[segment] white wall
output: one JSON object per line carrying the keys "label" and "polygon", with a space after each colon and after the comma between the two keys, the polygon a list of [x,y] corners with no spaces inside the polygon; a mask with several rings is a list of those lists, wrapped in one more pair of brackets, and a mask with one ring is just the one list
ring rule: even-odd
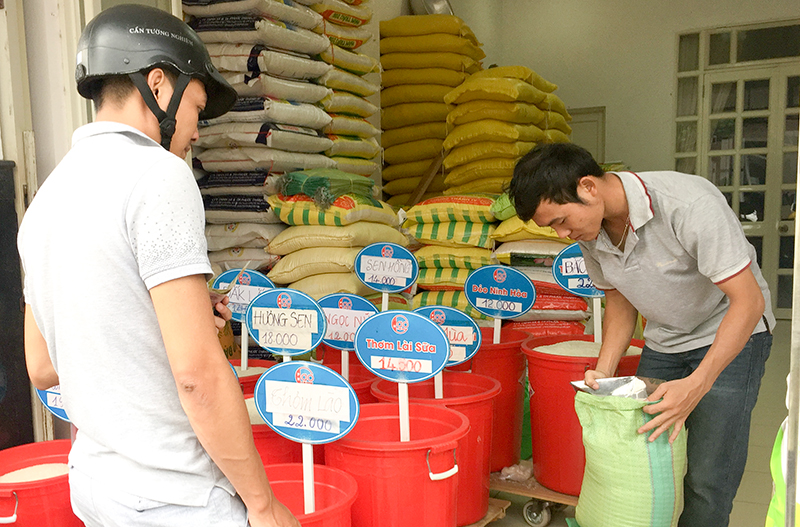
{"label": "white wall", "polygon": [[678,34],[688,30],[790,19],[800,16],[798,0],[673,0],[669,2],[662,0],[449,0],[456,15],[464,19],[483,43],[487,55],[483,65],[522,65],[530,67],[547,79],[559,85],[557,94],[571,108],[606,106],[606,161],[623,161],[635,170],[672,169],[674,164],[672,159],[675,74]]}

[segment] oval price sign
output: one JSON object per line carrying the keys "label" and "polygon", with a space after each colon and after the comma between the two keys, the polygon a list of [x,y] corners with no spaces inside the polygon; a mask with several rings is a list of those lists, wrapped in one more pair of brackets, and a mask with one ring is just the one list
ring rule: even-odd
{"label": "oval price sign", "polygon": [[359,413],[359,404],[354,390],[343,377],[329,368],[308,361],[291,361],[280,363],[270,368],[259,377],[254,390],[255,405],[261,417],[278,434],[291,440],[313,444],[324,444],[343,437],[355,426]]}
{"label": "oval price sign", "polygon": [[[251,301],[257,296],[266,290],[274,288],[273,282],[260,272],[251,270],[232,269],[222,273],[213,281],[213,288],[223,289],[230,285],[231,281],[239,277],[231,290],[227,295],[229,298],[228,308],[232,311],[232,319],[238,322],[242,322],[244,320],[247,308]],[[238,275],[242,272],[241,276]]]}
{"label": "oval price sign", "polygon": [[291,289],[280,288],[268,290],[258,295],[247,308],[245,318],[249,332],[261,347],[273,353],[285,355],[299,355],[317,347],[326,333],[326,323],[325,316],[317,302],[307,294]]}
{"label": "oval price sign", "polygon": [[59,384],[44,390],[36,389],[37,396],[45,407],[54,415],[64,421],[69,422],[70,421],[64,408]]}
{"label": "oval price sign", "polygon": [[389,293],[403,291],[416,281],[419,273],[419,267],[416,259],[412,253],[402,246],[392,243],[374,243],[362,249],[355,258],[355,271],[359,279],[367,286],[374,290]]}
{"label": "oval price sign", "polygon": [[446,332],[450,345],[450,356],[445,366],[453,366],[464,362],[472,358],[480,347],[482,339],[480,330],[476,322],[469,316],[455,308],[444,306],[424,306],[414,310],[414,312],[421,314],[437,324]]}
{"label": "oval price sign", "polygon": [[573,243],[561,251],[554,260],[552,268],[553,275],[556,283],[566,290],[578,296],[587,297],[600,297],[605,296],[603,292],[595,287],[586,270],[584,257],[578,243]]}
{"label": "oval price sign", "polygon": [[359,359],[368,369],[381,378],[393,381],[410,383],[423,381],[434,376],[443,369],[450,354],[449,343],[444,330],[437,324],[418,313],[399,310],[390,310],[372,316],[362,323],[356,332],[355,341],[355,350]]}
{"label": "oval price sign", "polygon": [[321,298],[318,303],[325,314],[327,323],[327,330],[322,342],[336,349],[350,351],[354,350],[355,332],[364,320],[379,312],[378,308],[372,303],[360,296],[343,293],[336,293]]}
{"label": "oval price sign", "polygon": [[507,319],[519,317],[530,309],[535,301],[535,290],[531,281],[525,274],[512,267],[496,265],[482,267],[472,272],[465,282],[464,291],[470,304],[483,314],[494,318]]}

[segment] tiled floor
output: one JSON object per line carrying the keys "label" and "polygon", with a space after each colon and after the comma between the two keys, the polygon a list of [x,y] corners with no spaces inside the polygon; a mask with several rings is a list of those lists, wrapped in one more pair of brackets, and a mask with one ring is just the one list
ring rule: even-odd
{"label": "tiled floor", "polygon": [[[730,523],[730,527],[758,527],[764,525],[766,513],[772,490],[772,482],[769,470],[769,459],[776,432],[786,415],[785,397],[786,393],[786,376],[789,372],[791,321],[779,321],[774,333],[773,347],[762,384],[758,402],[753,413],[750,439],[749,456],[744,476],[735,501]],[[511,506],[507,509],[505,518],[489,523],[490,527],[520,527],[528,525],[522,517],[522,509],[528,498],[504,493],[492,492],[492,497],[511,501]],[[565,517],[574,517],[574,507],[561,511],[555,512],[549,526],[554,527],[566,527]]]}

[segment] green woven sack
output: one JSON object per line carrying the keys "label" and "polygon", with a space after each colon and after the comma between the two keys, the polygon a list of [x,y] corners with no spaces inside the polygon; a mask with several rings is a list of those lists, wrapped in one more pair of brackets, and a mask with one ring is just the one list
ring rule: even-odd
{"label": "green woven sack", "polygon": [[675,441],[670,445],[667,432],[651,442],[646,439],[649,434],[638,434],[637,430],[653,417],[641,411],[647,402],[616,396],[598,396],[580,391],[576,393],[575,408],[583,430],[583,439],[586,455],[586,462],[583,481],[575,518],[580,527],[675,527],[683,508],[683,480],[686,470],[686,429],[682,429]]}

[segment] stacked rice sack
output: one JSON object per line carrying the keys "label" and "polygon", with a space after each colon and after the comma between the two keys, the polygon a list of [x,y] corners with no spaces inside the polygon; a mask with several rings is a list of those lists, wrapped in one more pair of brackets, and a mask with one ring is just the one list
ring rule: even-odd
{"label": "stacked rice sack", "polygon": [[[443,142],[447,133],[446,118],[452,106],[445,103],[445,95],[462,83],[468,74],[478,71],[485,55],[475,35],[461,19],[452,15],[433,14],[397,17],[380,23],[380,46],[382,73],[381,110],[382,145],[384,149],[383,190],[390,203],[396,206],[404,205],[436,158],[441,154]],[[435,177],[428,188],[429,196],[441,194],[445,187],[443,173]]]}
{"label": "stacked rice sack", "polygon": [[407,219],[402,226],[423,246],[415,251],[420,270],[417,286],[418,292],[413,299],[413,308],[429,305],[442,305],[456,308],[482,323],[491,324],[490,319],[473,308],[463,292],[464,283],[471,272],[483,266],[492,264],[492,239],[495,229],[495,218],[491,208],[495,196],[483,195],[465,196],[441,196],[427,199],[410,208],[406,213]]}
{"label": "stacked rice sack", "polygon": [[445,102],[456,106],[447,116],[448,134],[443,144],[447,154],[444,160],[446,194],[461,194],[475,192],[501,193],[512,177],[514,164],[538,143],[567,142],[571,131],[566,121],[571,119],[564,104],[553,92],[557,87],[528,68],[520,66],[504,66],[473,73],[468,79],[445,96]]}
{"label": "stacked rice sack", "polygon": [[333,143],[325,154],[335,161],[341,170],[370,177],[378,170],[380,149],[377,138],[381,131],[366,120],[378,111],[377,107],[366,99],[379,91],[380,86],[364,78],[367,74],[379,71],[378,60],[356,50],[369,40],[372,34],[363,27],[373,18],[371,9],[357,0],[345,2],[340,0],[301,0],[324,18],[324,23],[319,30],[329,39],[329,46],[316,57],[330,66],[330,70],[314,81],[332,91],[319,102],[330,115],[332,121],[323,129]]}
{"label": "stacked rice sack", "polygon": [[366,296],[374,292],[359,280],[353,269],[357,253],[367,245],[377,242],[391,242],[406,246],[409,240],[398,230],[398,217],[389,205],[371,198],[373,180],[357,175],[350,175],[370,184],[368,189],[361,188],[356,192],[334,195],[329,203],[321,203],[316,192],[308,191],[309,185],[291,195],[279,193],[268,198],[271,208],[281,221],[290,226],[271,240],[268,252],[281,256],[280,260],[267,275],[276,285],[288,287],[304,292],[317,299],[332,293],[347,293]]}
{"label": "stacked rice sack", "polygon": [[498,263],[511,266],[522,272],[532,280],[536,291],[536,298],[533,306],[528,312],[519,317],[506,322],[509,327],[528,332],[536,336],[585,334],[585,322],[590,316],[589,308],[586,300],[565,290],[555,282],[552,271],[554,258],[573,241],[559,238],[551,227],[540,227],[532,221],[525,223],[519,218],[510,202],[507,194],[503,194],[494,203],[492,211],[497,219],[501,221],[491,236],[495,246],[492,256]]}

